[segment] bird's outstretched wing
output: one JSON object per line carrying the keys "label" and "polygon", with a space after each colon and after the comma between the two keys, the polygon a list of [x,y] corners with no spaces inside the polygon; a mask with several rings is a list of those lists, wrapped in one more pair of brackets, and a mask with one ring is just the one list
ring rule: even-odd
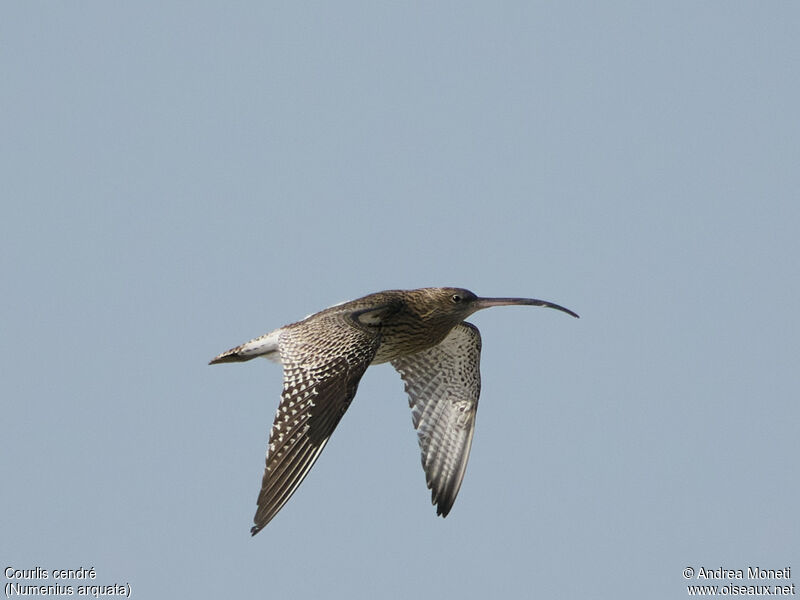
{"label": "bird's outstretched wing", "polygon": [[278,347],[284,370],[284,382],[281,400],[271,431],[266,458],[266,466],[251,534],[255,535],[274,517],[297,489],[319,456],[333,431],[355,395],[359,381],[372,360],[380,344],[379,328],[365,326],[356,319],[359,313],[345,312],[334,312],[289,326],[280,333]]}
{"label": "bird's outstretched wing", "polygon": [[432,348],[391,361],[404,381],[412,413],[413,424],[417,431],[428,488],[432,490],[432,502],[437,505],[437,514],[447,516],[458,494],[468,461],[474,430],[476,413],[480,391],[480,373],[479,368],[481,344],[480,333],[474,325],[464,322],[454,328],[442,342]]}

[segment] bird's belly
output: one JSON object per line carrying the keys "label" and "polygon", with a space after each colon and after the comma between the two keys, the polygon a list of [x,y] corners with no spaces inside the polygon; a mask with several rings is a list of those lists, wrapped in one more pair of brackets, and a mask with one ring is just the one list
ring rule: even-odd
{"label": "bird's belly", "polygon": [[370,364],[380,364],[385,363],[409,353],[407,352],[401,352],[391,348],[386,347],[382,344],[379,348]]}

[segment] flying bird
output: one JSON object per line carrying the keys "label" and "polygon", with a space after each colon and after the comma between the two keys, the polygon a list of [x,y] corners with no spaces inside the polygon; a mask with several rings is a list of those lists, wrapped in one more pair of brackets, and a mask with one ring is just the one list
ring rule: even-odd
{"label": "flying bird", "polygon": [[482,298],[465,289],[446,287],[382,291],[331,307],[242,344],[215,357],[209,364],[241,362],[262,356],[282,364],[284,384],[280,402],[270,434],[264,474],[251,533],[255,535],[273,519],[308,474],[355,395],[360,380],[369,365],[391,362],[404,382],[422,455],[422,464],[438,515],[445,517],[450,512],[461,485],[469,456],[480,389],[480,364],[481,338],[477,327],[463,320],[478,310],[503,305],[529,305],[557,309],[577,318],[577,313],[549,301],[523,298]]}

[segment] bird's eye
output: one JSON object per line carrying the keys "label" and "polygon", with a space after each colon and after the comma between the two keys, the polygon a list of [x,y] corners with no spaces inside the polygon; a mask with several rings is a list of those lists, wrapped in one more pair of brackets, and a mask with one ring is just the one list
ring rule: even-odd
{"label": "bird's eye", "polygon": [[460,303],[463,299],[461,295],[457,294],[453,294],[451,297],[451,300],[455,303]]}

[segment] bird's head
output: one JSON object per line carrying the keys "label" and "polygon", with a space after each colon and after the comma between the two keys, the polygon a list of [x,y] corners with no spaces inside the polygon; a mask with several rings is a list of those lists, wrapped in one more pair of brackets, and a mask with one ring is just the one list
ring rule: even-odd
{"label": "bird's head", "polygon": [[577,314],[570,310],[554,303],[537,299],[521,298],[483,298],[466,289],[460,288],[444,287],[446,288],[423,288],[412,292],[413,304],[419,315],[425,320],[452,323],[453,327],[475,312],[487,308],[498,306],[516,305],[539,306],[556,309],[578,318]]}

